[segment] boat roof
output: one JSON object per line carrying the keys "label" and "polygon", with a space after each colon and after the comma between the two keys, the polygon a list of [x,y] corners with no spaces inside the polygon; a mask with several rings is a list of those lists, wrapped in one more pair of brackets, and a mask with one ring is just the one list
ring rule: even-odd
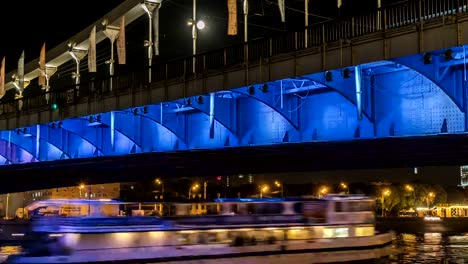
{"label": "boat roof", "polygon": [[304,201],[312,201],[335,200],[367,200],[372,198],[361,194],[328,194],[320,198],[297,197],[279,198],[222,198],[214,199],[215,202],[271,202]]}
{"label": "boat roof", "polygon": [[107,204],[126,204],[126,202],[122,202],[117,200],[109,199],[69,199],[62,198],[58,199],[48,199],[35,201],[30,204],[25,208],[29,210],[34,210],[41,207],[55,205],[57,206],[62,205],[67,205],[74,204],[72,205],[85,204],[98,204],[102,205]]}

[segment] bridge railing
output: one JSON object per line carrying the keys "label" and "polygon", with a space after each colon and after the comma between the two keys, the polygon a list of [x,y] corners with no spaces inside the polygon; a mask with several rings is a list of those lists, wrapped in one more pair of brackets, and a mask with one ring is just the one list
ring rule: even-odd
{"label": "bridge railing", "polygon": [[[257,63],[262,63],[263,60],[277,55],[313,47],[321,47],[327,43],[338,41],[346,41],[353,38],[380,31],[417,23],[440,17],[447,16],[467,11],[468,0],[411,0],[380,8],[371,14],[346,18],[312,25],[306,29],[294,32],[285,32],[275,37],[251,40],[247,44],[243,43],[221,49],[195,55],[195,73],[200,74],[232,67],[244,67],[248,64]],[[151,74],[151,83],[163,81],[194,78],[193,65],[194,57],[190,56],[153,65],[150,73],[149,70],[133,72],[111,78],[107,77],[87,81],[82,83],[77,91],[71,80],[68,86],[53,89],[48,92],[42,92],[15,99],[11,96],[0,98],[0,113],[9,115],[18,114],[18,111],[33,111],[49,107],[53,102],[62,105],[70,105],[104,96],[127,92],[130,90],[147,89]]]}

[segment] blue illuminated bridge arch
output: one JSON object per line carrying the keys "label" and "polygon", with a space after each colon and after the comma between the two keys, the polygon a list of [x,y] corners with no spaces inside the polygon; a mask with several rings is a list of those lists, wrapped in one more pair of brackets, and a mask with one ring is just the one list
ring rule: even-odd
{"label": "blue illuminated bridge arch", "polygon": [[467,77],[465,47],[454,47],[449,49],[317,73],[313,73],[274,81],[165,102],[68,119],[0,132],[0,165],[125,155],[130,154],[215,149],[255,146],[266,146],[293,143],[355,141],[366,139],[375,139],[438,135],[443,134],[464,134],[468,129]]}

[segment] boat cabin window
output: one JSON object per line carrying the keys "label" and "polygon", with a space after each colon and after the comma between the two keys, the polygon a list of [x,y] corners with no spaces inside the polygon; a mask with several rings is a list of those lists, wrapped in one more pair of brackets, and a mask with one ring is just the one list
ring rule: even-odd
{"label": "boat cabin window", "polygon": [[335,212],[358,212],[369,211],[373,211],[373,202],[371,201],[336,201],[335,204]]}
{"label": "boat cabin window", "polygon": [[302,214],[304,210],[303,209],[303,203],[301,202],[297,202],[299,203],[294,203],[293,205],[293,209],[295,213],[300,214]]}
{"label": "boat cabin window", "polygon": [[252,203],[247,205],[247,210],[249,214],[281,214],[283,210],[283,205],[279,203]]}

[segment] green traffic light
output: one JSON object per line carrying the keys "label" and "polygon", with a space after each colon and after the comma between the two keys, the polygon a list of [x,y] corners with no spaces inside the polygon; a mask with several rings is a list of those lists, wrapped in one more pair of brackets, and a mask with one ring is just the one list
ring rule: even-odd
{"label": "green traffic light", "polygon": [[52,103],[51,106],[52,111],[53,110],[57,110],[58,108],[58,104],[56,103]]}

